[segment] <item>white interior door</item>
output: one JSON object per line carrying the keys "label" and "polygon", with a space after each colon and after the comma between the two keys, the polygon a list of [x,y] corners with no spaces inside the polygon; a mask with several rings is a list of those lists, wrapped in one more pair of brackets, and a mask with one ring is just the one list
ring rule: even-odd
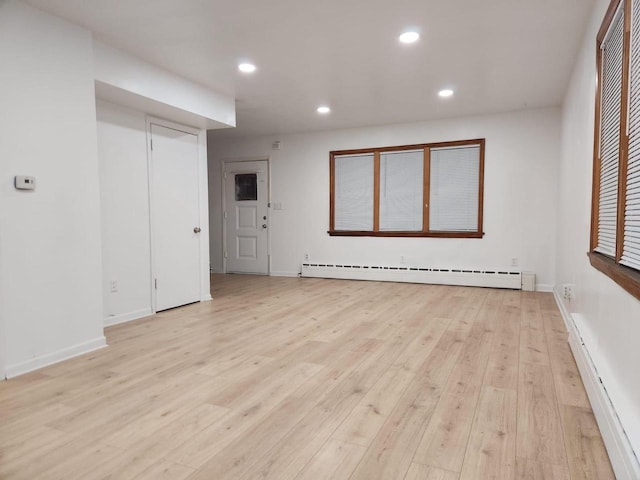
{"label": "white interior door", "polygon": [[154,285],[156,293],[156,311],[162,310],[198,301],[200,300],[200,253],[198,143],[197,135],[151,123],[152,213],[153,217]]}
{"label": "white interior door", "polygon": [[243,273],[268,274],[268,169],[267,160],[247,162],[231,162],[225,164],[225,214],[226,248],[225,252],[226,262],[226,271],[230,273]]}

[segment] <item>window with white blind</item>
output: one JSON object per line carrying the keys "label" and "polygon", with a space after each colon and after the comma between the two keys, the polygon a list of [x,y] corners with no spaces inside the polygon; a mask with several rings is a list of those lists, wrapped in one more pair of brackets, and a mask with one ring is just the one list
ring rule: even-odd
{"label": "window with white blind", "polygon": [[622,80],[624,15],[621,9],[616,13],[616,17],[601,46],[602,55],[601,70],[602,83],[600,141],[600,181],[599,198],[598,239],[596,251],[611,256],[615,256],[616,242],[616,230],[619,163],[620,119]]}
{"label": "window with white blind", "polygon": [[476,145],[471,146],[449,147],[431,149],[430,184],[430,205],[429,226],[431,231],[478,231],[478,203],[480,147]]}
{"label": "window with white blind", "polygon": [[330,178],[331,186],[330,209],[330,235],[356,236],[418,236],[479,238],[483,236],[482,221],[484,151],[484,139],[462,141],[330,152]]}
{"label": "window with white blind", "polygon": [[593,266],[609,276],[629,292],[640,299],[640,0],[612,0],[597,37],[598,87],[596,109],[593,188],[593,198],[590,259]]}
{"label": "window with white blind", "polygon": [[620,263],[629,267],[640,270],[640,29],[638,25],[640,18],[640,4],[637,0],[633,2],[632,15],[632,24],[636,26],[631,37],[631,56],[629,72],[629,135],[628,144],[626,186],[623,243],[623,249]]}
{"label": "window with white blind", "polygon": [[339,156],[335,158],[336,183],[335,188],[335,227],[340,230],[369,230],[373,228],[373,202],[374,156],[370,154],[358,155]]}
{"label": "window with white blind", "polygon": [[379,227],[381,231],[423,231],[423,178],[424,154],[422,150],[412,151],[388,152],[380,154],[380,220]]}

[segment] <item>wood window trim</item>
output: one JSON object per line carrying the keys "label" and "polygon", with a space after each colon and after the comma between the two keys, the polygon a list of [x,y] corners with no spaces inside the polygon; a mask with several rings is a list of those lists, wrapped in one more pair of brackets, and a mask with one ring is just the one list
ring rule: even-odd
{"label": "wood window trim", "polygon": [[[624,221],[626,194],[629,138],[628,133],[628,103],[630,83],[629,64],[631,41],[631,9],[632,5],[630,0],[611,0],[597,36],[596,49],[596,77],[593,168],[590,251],[587,253],[591,266],[611,278],[615,282],[634,297],[640,300],[640,271],[630,268],[619,263],[623,253],[624,235]],[[622,82],[620,128],[619,164],[618,173],[618,194],[616,236],[616,254],[614,258],[595,251],[598,244],[598,234],[601,160],[600,154],[601,104],[602,99],[601,84],[602,62],[602,44],[619,7],[622,2],[624,19],[623,48]]]}
{"label": "wood window trim", "polygon": [[588,255],[591,265],[595,268],[609,277],[626,291],[636,298],[640,300],[640,272],[633,269],[617,263],[611,258],[598,252],[589,252]]}
{"label": "wood window trim", "polygon": [[[476,139],[406,145],[334,151],[330,151],[330,218],[328,234],[332,236],[367,237],[422,237],[445,238],[483,238],[484,170],[485,138]],[[430,149],[448,147],[473,146],[478,145],[480,149],[479,158],[478,218],[478,230],[471,232],[449,231],[429,231],[430,159]],[[423,187],[423,231],[379,231],[380,201],[380,154],[387,152],[407,151],[406,150],[424,150]],[[374,155],[374,181],[373,230],[366,231],[335,230],[335,157],[345,155],[362,155],[365,154]]]}
{"label": "wood window trim", "polygon": [[431,150],[430,148],[424,148],[423,169],[423,230],[422,228],[423,233],[428,233],[429,229],[430,211],[428,207],[430,200],[430,170],[431,160],[430,156]]}
{"label": "wood window trim", "polygon": [[373,213],[374,217],[373,222],[373,231],[379,231],[380,203],[380,152],[375,150],[374,155],[374,172],[373,195],[374,202],[373,209]]}
{"label": "wood window trim", "polygon": [[329,236],[348,236],[352,237],[356,236],[363,237],[363,236],[370,237],[423,237],[446,238],[482,238],[485,232],[461,232],[455,231],[449,232],[443,231],[433,232],[411,231],[343,231],[337,230],[339,231],[328,231]]}

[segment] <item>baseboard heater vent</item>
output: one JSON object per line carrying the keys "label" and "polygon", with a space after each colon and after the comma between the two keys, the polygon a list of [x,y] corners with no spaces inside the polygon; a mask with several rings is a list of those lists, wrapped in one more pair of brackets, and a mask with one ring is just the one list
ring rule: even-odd
{"label": "baseboard heater vent", "polygon": [[516,289],[522,289],[522,272],[495,270],[485,270],[450,268],[433,268],[398,266],[357,265],[341,264],[316,263],[302,263],[301,277],[383,281],[435,284]]}

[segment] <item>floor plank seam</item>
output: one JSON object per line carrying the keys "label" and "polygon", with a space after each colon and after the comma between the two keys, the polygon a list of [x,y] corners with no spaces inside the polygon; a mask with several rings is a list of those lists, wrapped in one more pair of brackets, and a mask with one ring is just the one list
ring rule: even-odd
{"label": "floor plank seam", "polygon": [[[572,474],[570,464],[569,453],[567,450],[567,434],[563,419],[563,413],[560,409],[560,402],[559,391],[557,383],[556,373],[557,366],[554,366],[554,362],[550,361],[550,365],[552,373],[555,394],[556,396],[556,403],[558,407],[558,413],[560,420],[560,425],[563,437],[563,444],[565,448],[566,453],[565,458],[565,466],[568,473],[570,479],[572,478]],[[543,329],[545,336],[545,340],[547,345],[547,349],[550,356],[550,351],[551,345],[549,339],[549,334],[548,330],[546,326],[543,321]]]}

